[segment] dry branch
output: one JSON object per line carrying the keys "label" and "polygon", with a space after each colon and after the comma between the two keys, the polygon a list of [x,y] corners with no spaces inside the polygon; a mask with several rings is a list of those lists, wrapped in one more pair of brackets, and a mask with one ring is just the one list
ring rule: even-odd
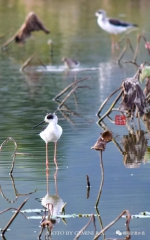
{"label": "dry branch", "polygon": [[32,54],[23,64],[20,69],[20,71],[23,71],[25,68],[35,56],[35,54]]}
{"label": "dry branch", "polygon": [[28,200],[28,197],[20,206],[17,210],[9,221],[1,232],[2,232],[2,235],[3,237],[5,233],[11,224],[17,216],[22,208]]}
{"label": "dry branch", "polygon": [[3,145],[7,143],[9,141],[13,141],[14,145],[15,145],[15,149],[13,155],[14,155],[16,151],[18,146],[17,147],[17,142],[11,137],[9,137],[4,141],[3,142],[0,146],[0,152],[2,149]]}
{"label": "dry branch", "polygon": [[128,210],[124,210],[118,217],[109,224],[101,231],[94,237],[94,240],[98,239],[105,231],[113,225],[114,225],[125,213],[127,217],[126,224],[127,232],[130,232],[129,225],[131,217],[131,216]]}
{"label": "dry branch", "polygon": [[65,102],[74,91],[75,93],[75,91],[78,87],[79,86],[75,86],[67,95],[62,101],[59,106],[59,110]]}
{"label": "dry branch", "polygon": [[101,122],[106,116],[110,114],[113,108],[119,100],[123,93],[123,91],[121,91],[115,100],[111,105],[111,106],[105,114],[100,118],[98,122]]}
{"label": "dry branch", "polygon": [[92,220],[94,224],[95,227],[95,219],[94,214],[92,214],[88,222],[78,233],[74,239],[75,240],[77,240],[83,232],[89,225],[91,222]]}
{"label": "dry branch", "polygon": [[129,38],[127,38],[126,41],[126,43],[119,57],[118,58],[117,63],[121,63],[120,62],[124,55],[127,49],[128,44],[130,48],[133,53],[133,49]]}
{"label": "dry branch", "polygon": [[92,79],[90,77],[86,77],[86,78],[81,79],[70,84],[63,90],[57,95],[54,97],[54,100],[56,100],[61,96],[69,89],[80,82],[90,79]]}
{"label": "dry branch", "polygon": [[[145,41],[146,44],[147,42],[147,40],[145,36],[141,35],[139,35],[137,39],[137,43],[134,55],[132,62],[136,63],[137,58],[139,50],[139,46],[141,38]],[[148,49],[148,53],[150,54],[150,49]]]}
{"label": "dry branch", "polygon": [[102,149],[100,152],[100,160],[101,174],[101,182],[98,194],[95,206],[97,209],[97,207],[99,203],[100,198],[102,191],[102,189],[104,181],[104,170],[102,156]]}
{"label": "dry branch", "polygon": [[122,89],[122,87],[120,87],[117,89],[104,100],[97,113],[98,118],[100,114],[105,105],[110,98],[118,91]]}

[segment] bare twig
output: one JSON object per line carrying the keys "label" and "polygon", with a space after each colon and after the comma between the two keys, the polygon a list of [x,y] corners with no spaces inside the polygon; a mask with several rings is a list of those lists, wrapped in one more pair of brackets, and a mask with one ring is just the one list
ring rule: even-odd
{"label": "bare twig", "polygon": [[131,216],[128,210],[124,210],[118,217],[109,224],[101,231],[94,237],[94,240],[98,239],[105,231],[113,225],[125,214],[127,215],[126,225],[127,231],[130,231],[129,226],[130,221],[131,217]]}
{"label": "bare twig", "polygon": [[54,100],[56,100],[66,92],[67,90],[75,85],[80,82],[91,79],[90,77],[86,77],[86,78],[81,79],[70,84],[63,90],[57,95],[55,96]]}
{"label": "bare twig", "polygon": [[120,46],[121,43],[126,37],[128,35],[133,31],[137,31],[137,28],[132,28],[128,30],[120,40],[118,43]]}
{"label": "bare twig", "polygon": [[122,86],[117,89],[104,100],[97,113],[98,118],[100,114],[105,105],[110,98],[118,91],[122,89]]}
{"label": "bare twig", "polygon": [[125,45],[119,57],[118,58],[117,63],[121,63],[120,62],[124,55],[127,49],[128,44],[130,48],[133,53],[133,49],[129,38],[127,38],[126,41]]}
{"label": "bare twig", "polygon": [[[137,39],[137,43],[135,51],[134,56],[132,61],[135,62],[136,62],[138,55],[139,50],[139,46],[141,38],[145,41],[146,44],[147,42],[147,40],[145,36],[141,35],[139,35]],[[150,50],[148,47],[148,52],[150,55]]]}
{"label": "bare twig", "polygon": [[20,71],[23,71],[26,67],[31,61],[35,56],[35,53],[31,55],[23,64],[20,69]]}
{"label": "bare twig", "polygon": [[0,146],[0,152],[2,149],[3,145],[7,143],[9,141],[13,141],[15,146],[15,149],[13,155],[14,155],[16,151],[18,146],[17,147],[17,142],[11,137],[9,137],[4,141],[3,142]]}
{"label": "bare twig", "polygon": [[2,232],[2,235],[3,237],[8,228],[17,216],[22,208],[28,200],[28,198],[25,200],[24,201],[17,210],[9,221],[1,232]]}
{"label": "bare twig", "polygon": [[102,149],[100,152],[100,160],[101,174],[101,182],[98,194],[95,206],[97,208],[100,198],[102,191],[102,189],[104,181],[104,170],[102,156]]}
{"label": "bare twig", "polygon": [[69,97],[78,87],[79,86],[75,86],[67,95],[62,101],[59,106],[59,110],[61,108],[64,103]]}
{"label": "bare twig", "polygon": [[136,62],[130,61],[123,61],[123,63],[131,63],[135,65],[135,66],[139,68],[140,67]]}
{"label": "bare twig", "polygon": [[0,185],[0,192],[3,198],[10,203],[14,203],[18,198],[18,197],[23,196],[27,196],[32,194],[36,192],[38,190],[36,189],[33,191],[28,193],[22,194],[18,193],[17,188],[16,190],[14,179],[12,175],[10,173],[10,175],[12,182],[13,187],[15,195],[15,199],[13,200],[9,200],[4,194],[2,190],[2,188]]}
{"label": "bare twig", "polygon": [[87,184],[87,188],[88,187],[92,186],[90,184],[89,176],[87,175],[86,175]]}
{"label": "bare twig", "polygon": [[[6,209],[0,212],[0,214],[2,214],[10,210],[13,210],[18,211],[18,209],[14,208],[10,208]],[[27,219],[28,219],[23,212],[20,211],[21,214]]]}
{"label": "bare twig", "polygon": [[108,115],[109,115],[113,108],[116,104],[122,95],[123,93],[123,91],[121,91],[117,97],[108,110],[99,120],[98,122],[100,122]]}
{"label": "bare twig", "polygon": [[17,144],[17,143],[12,137],[8,137],[0,146],[0,152],[2,149],[3,145],[7,143],[9,141],[13,141],[15,146],[15,149],[12,156],[13,156],[12,165],[10,172],[11,176],[12,175],[14,167],[15,159],[16,155],[23,155],[34,156],[32,154],[26,153],[22,153],[16,152],[18,147]]}
{"label": "bare twig", "polygon": [[92,220],[94,223],[94,214],[92,214],[88,222],[78,233],[74,239],[75,240],[77,240],[83,232],[89,225],[91,222]]}

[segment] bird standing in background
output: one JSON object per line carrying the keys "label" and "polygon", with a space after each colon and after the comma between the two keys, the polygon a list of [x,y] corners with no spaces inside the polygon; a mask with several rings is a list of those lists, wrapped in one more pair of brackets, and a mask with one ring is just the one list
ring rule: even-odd
{"label": "bird standing in background", "polygon": [[69,58],[62,58],[62,60],[64,63],[66,67],[66,68],[70,69],[74,68],[78,68],[80,64],[80,62]]}
{"label": "bird standing in background", "polygon": [[49,165],[48,158],[48,143],[50,142],[54,142],[55,147],[54,148],[54,162],[56,166],[56,169],[58,169],[57,161],[56,158],[57,142],[61,136],[63,131],[61,126],[56,123],[58,123],[58,119],[54,112],[54,114],[48,113],[45,117],[44,121],[43,121],[32,128],[34,128],[44,123],[44,122],[48,123],[48,124],[39,134],[41,138],[45,141],[46,145],[46,167],[47,169]]}
{"label": "bird standing in background", "polygon": [[138,27],[138,25],[126,22],[121,21],[117,19],[108,18],[105,11],[104,10],[100,10],[98,11],[94,14],[98,17],[97,20],[98,25],[104,30],[109,33],[112,34],[112,51],[114,48],[115,42],[114,35],[116,35],[126,31],[127,30],[131,28]]}

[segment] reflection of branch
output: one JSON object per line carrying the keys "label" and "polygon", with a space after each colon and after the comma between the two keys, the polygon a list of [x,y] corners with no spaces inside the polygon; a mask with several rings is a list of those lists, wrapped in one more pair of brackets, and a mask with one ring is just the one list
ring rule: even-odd
{"label": "reflection of branch", "polygon": [[101,231],[94,237],[94,240],[98,239],[105,231],[113,225],[125,214],[127,215],[126,218],[127,216],[126,225],[127,232],[130,232],[129,225],[131,217],[131,216],[128,210],[124,210],[116,219],[109,224]]}
{"label": "reflection of branch", "polygon": [[92,220],[94,224],[94,228],[95,226],[95,219],[94,214],[92,214],[88,222],[78,233],[74,239],[75,240],[77,240],[83,232],[89,225],[91,222]]}
{"label": "reflection of branch", "polygon": [[100,161],[101,173],[102,177],[99,191],[96,202],[95,207],[97,208],[99,201],[102,191],[102,189],[104,181],[104,170],[102,156],[102,149],[100,152]]}
{"label": "reflection of branch", "polygon": [[16,190],[14,179],[12,175],[10,173],[10,175],[12,182],[13,187],[15,195],[15,199],[13,200],[9,200],[4,194],[0,185],[0,192],[3,198],[10,203],[14,203],[18,198],[18,197],[23,196],[27,196],[32,194],[36,192],[37,190],[36,188],[33,192],[25,193],[27,194],[22,194],[18,193],[17,188]]}
{"label": "reflection of branch", "polygon": [[[73,115],[74,116],[80,117],[81,116],[77,113],[71,110],[64,104],[63,105],[63,106],[60,110],[59,107],[57,111],[59,111],[62,115],[70,124],[74,125],[76,124],[72,121],[68,115],[69,115]],[[61,103],[58,99],[54,100],[59,104]],[[67,115],[66,113],[67,113],[69,114]]]}
{"label": "reflection of branch", "polygon": [[[98,208],[96,206],[96,210],[97,216],[98,217],[101,229],[103,229],[103,225],[102,221]],[[105,233],[103,233],[103,239],[105,239]]]}
{"label": "reflection of branch", "polygon": [[3,237],[8,228],[17,216],[19,213],[21,209],[25,204],[28,200],[28,197],[20,206],[17,210],[9,221],[6,225],[5,228],[1,231],[2,233],[2,235]]}
{"label": "reflection of branch", "polygon": [[[0,212],[0,214],[4,213],[10,210],[13,210],[18,211],[18,209],[14,208],[10,208],[6,209]],[[24,214],[24,213],[20,211],[21,214],[27,219],[28,219]]]}

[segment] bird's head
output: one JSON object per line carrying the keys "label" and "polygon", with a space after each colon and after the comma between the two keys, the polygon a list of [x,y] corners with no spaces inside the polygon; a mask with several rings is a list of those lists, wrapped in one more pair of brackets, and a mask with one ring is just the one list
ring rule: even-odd
{"label": "bird's head", "polygon": [[33,129],[42,124],[46,122],[47,123],[51,123],[49,122],[54,121],[57,125],[58,119],[54,112],[52,115],[51,113],[47,113],[43,121],[38,124],[37,125],[33,127]]}
{"label": "bird's head", "polygon": [[50,121],[55,121],[57,124],[58,120],[58,119],[56,115],[54,114],[56,113],[50,114],[52,113],[48,113],[45,117],[44,121],[48,123],[52,122]]}
{"label": "bird's head", "polygon": [[62,58],[62,62],[64,62],[68,59],[65,57],[64,57]]}
{"label": "bird's head", "polygon": [[106,17],[106,12],[103,10],[102,9],[98,10],[95,14],[95,16],[100,17]]}

